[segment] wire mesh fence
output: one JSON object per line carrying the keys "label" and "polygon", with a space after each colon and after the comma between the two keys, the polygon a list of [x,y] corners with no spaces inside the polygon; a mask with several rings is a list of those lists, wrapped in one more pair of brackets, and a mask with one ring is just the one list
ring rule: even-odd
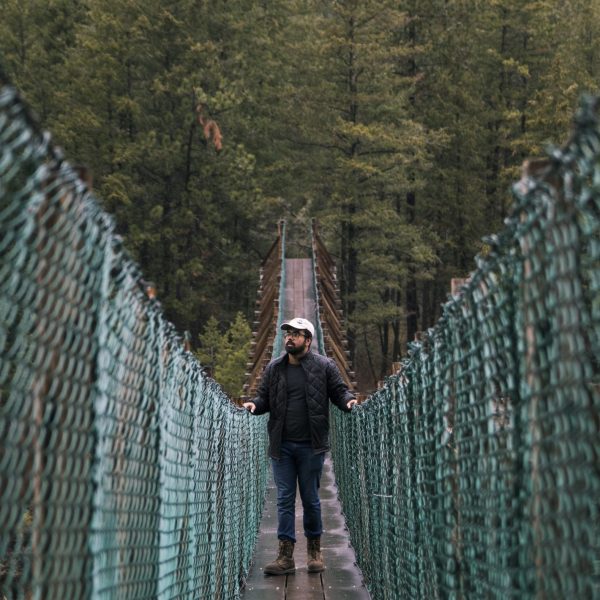
{"label": "wire mesh fence", "polygon": [[48,135],[40,133],[15,91],[5,85],[0,95],[0,599],[177,598],[235,598],[249,567],[258,528],[267,476],[265,421],[235,407],[212,379],[207,378],[163,315],[159,303],[146,294],[142,278],[115,235],[112,221],[101,209],[79,177],[54,148]]}
{"label": "wire mesh fence", "polygon": [[[0,570],[0,598],[235,598],[250,563],[267,476],[265,422],[233,407],[214,381],[208,379],[144,289],[144,283],[113,230],[113,224],[72,169],[37,128],[12,89],[0,90]],[[355,549],[374,598],[600,598],[599,346],[600,334],[600,137],[596,100],[589,99],[579,112],[572,141],[542,164],[532,164],[526,177],[515,187],[516,206],[504,232],[488,241],[491,249],[462,292],[445,306],[442,320],[413,349],[400,374],[347,417],[332,413],[336,475]]]}
{"label": "wire mesh fence", "polygon": [[385,386],[344,419],[333,412],[333,461],[351,537],[374,600],[408,598],[600,598],[600,292],[600,131],[597,98],[583,100],[572,137],[565,149],[551,151],[547,160],[527,164],[523,178],[514,188],[516,204],[503,232],[487,241],[491,249],[461,291],[445,305],[440,322],[415,344],[400,373],[387,379]]}

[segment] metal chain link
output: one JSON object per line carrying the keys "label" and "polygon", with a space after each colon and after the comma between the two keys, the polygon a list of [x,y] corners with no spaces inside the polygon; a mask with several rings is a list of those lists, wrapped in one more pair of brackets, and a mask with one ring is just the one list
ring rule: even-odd
{"label": "metal chain link", "polygon": [[515,186],[515,207],[503,233],[487,240],[492,249],[459,294],[444,306],[442,318],[412,349],[399,374],[387,379],[385,386],[345,418],[333,412],[333,463],[352,540],[373,599],[430,598],[600,598],[600,470],[600,127],[598,121],[598,99],[585,98],[575,121],[575,132],[564,150],[553,150],[547,160]]}
{"label": "metal chain link", "polygon": [[13,89],[0,88],[0,453],[0,599],[33,600],[92,598],[120,599],[177,598],[237,598],[251,561],[266,487],[266,422],[233,405],[215,382],[207,378],[163,316],[159,303],[146,297],[139,272],[122,248],[111,221],[75,173],[35,125]]}

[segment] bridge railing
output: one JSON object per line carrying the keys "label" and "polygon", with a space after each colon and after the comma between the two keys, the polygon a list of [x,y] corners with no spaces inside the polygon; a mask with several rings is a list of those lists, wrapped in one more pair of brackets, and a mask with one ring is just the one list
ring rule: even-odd
{"label": "bridge railing", "polygon": [[356,378],[353,370],[347,345],[345,327],[336,276],[336,267],[335,262],[329,253],[318,232],[317,222],[313,219],[311,226],[312,233],[311,238],[313,271],[318,313],[316,334],[319,350],[335,361],[345,382],[350,389],[356,390]]}
{"label": "bridge railing", "polygon": [[282,321],[283,308],[280,304],[284,297],[282,293],[285,275],[285,221],[281,220],[278,226],[278,236],[261,265],[259,286],[256,303],[255,318],[253,325],[253,337],[242,396],[239,403],[253,398],[256,392],[263,370],[273,356],[278,355],[281,349],[281,337],[278,326]]}
{"label": "bridge railing", "polygon": [[266,421],[234,406],[188,351],[161,311],[158,301],[149,297],[139,273],[115,234],[112,220],[101,210],[89,190],[37,127],[13,89],[0,86],[0,599],[27,600],[102,598],[235,598],[250,565],[266,484]]}
{"label": "bridge railing", "polygon": [[600,135],[597,99],[586,99],[577,115],[573,137],[563,150],[553,149],[546,160],[526,163],[522,180],[514,188],[516,204],[503,232],[486,240],[491,250],[456,296],[445,305],[441,321],[416,344],[401,370],[347,418],[333,411],[333,462],[352,541],[374,600],[386,598],[597,598],[600,578],[598,558],[600,477]]}

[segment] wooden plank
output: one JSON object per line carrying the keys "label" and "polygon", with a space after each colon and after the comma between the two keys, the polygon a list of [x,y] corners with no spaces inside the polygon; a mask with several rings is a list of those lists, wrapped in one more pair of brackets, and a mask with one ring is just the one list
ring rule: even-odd
{"label": "wooden plank", "polygon": [[286,259],[285,263],[286,277],[286,286],[284,292],[284,311],[283,315],[284,319],[289,319],[297,316],[301,316],[310,320],[315,324],[316,314],[316,293],[314,289],[312,273],[312,263],[311,259]]}
{"label": "wooden plank", "polygon": [[250,569],[242,595],[243,600],[285,600],[285,577],[271,578],[263,574],[264,565],[273,560],[277,554],[277,534],[276,489],[274,483],[270,481],[267,490],[258,539],[253,558],[253,562]]}
{"label": "wooden plank", "polygon": [[365,595],[366,590],[363,588],[358,588],[354,587],[350,588],[346,588],[333,586],[329,586],[324,582],[324,596],[325,600],[365,600]]}
{"label": "wooden plank", "polygon": [[251,588],[247,586],[242,596],[243,599],[250,598],[254,600],[285,600],[285,579],[281,578],[279,585],[266,584],[257,586],[253,584]]}
{"label": "wooden plank", "polygon": [[304,566],[304,568],[297,569],[296,575],[288,576],[286,592],[286,600],[324,600],[324,595],[322,581],[320,574],[309,574]]}
{"label": "wooden plank", "polygon": [[338,498],[330,458],[325,463],[321,485],[321,499],[324,529],[322,540],[322,549],[326,570],[320,574],[308,574],[306,565],[307,559],[306,540],[303,534],[301,501],[298,494],[296,505],[296,532],[297,542],[294,555],[296,566],[296,574],[284,577],[263,576],[262,568],[276,557],[278,543],[277,538],[276,490],[272,482],[269,486],[261,525],[260,534],[246,586],[242,593],[243,600],[370,600],[370,595],[363,583],[361,571],[357,566],[354,551],[351,546]]}
{"label": "wooden plank", "polygon": [[361,571],[356,563],[356,557],[352,547],[339,501],[331,461],[327,459],[325,465],[321,484],[322,512],[323,516],[324,532],[322,539],[322,550],[326,568],[322,577],[325,598],[329,600],[341,600],[345,598],[349,600],[369,600],[370,596],[364,584]]}

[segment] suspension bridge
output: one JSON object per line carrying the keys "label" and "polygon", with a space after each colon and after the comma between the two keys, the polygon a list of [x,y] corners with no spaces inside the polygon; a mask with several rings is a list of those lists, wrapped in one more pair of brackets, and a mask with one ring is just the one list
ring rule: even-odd
{"label": "suspension bridge", "polygon": [[[461,288],[447,300],[439,323],[420,337],[396,372],[348,415],[332,411],[332,450],[325,474],[326,527],[338,546],[324,539],[325,573],[310,579],[307,574],[268,579],[260,574],[264,535],[272,535],[272,492],[268,470],[265,417],[250,417],[209,378],[164,314],[89,188],[40,130],[13,89],[5,85],[0,95],[0,599],[151,599],[320,598],[335,599],[600,598],[600,443],[600,130],[597,98],[583,98],[569,142],[542,160],[525,163],[522,178],[514,187],[515,205],[503,231],[487,240],[490,250]],[[278,324],[298,310],[314,318],[318,350],[334,358],[349,386],[355,386],[337,296],[334,265],[313,225],[310,258],[287,257],[285,223],[280,223],[276,240],[261,269],[253,342],[244,392],[250,398],[266,362],[283,350]]]}

